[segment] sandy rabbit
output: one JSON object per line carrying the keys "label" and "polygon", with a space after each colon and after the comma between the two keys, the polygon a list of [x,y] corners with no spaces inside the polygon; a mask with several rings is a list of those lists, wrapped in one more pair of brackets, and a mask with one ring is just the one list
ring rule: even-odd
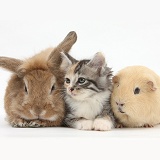
{"label": "sandy rabbit", "polygon": [[59,68],[61,61],[61,52],[68,53],[73,45],[77,41],[77,36],[75,32],[71,31],[57,47],[53,48],[49,48],[37,54],[32,57],[25,60],[21,60],[7,57],[0,57],[0,67],[4,68],[13,73],[9,81],[7,86],[4,100],[5,110],[7,115],[7,119],[11,126],[16,127],[45,127],[60,126],[64,117],[65,111],[64,105],[64,101],[62,97],[62,88],[64,81],[64,74]]}

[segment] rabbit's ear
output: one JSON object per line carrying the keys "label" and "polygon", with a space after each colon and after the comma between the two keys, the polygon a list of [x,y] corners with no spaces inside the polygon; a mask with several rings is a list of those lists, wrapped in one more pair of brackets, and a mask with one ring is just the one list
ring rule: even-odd
{"label": "rabbit's ear", "polygon": [[61,52],[65,53],[68,53],[72,47],[73,45],[77,40],[77,35],[75,31],[70,31],[72,32],[69,32],[62,42],[57,46],[57,50],[58,48]]}
{"label": "rabbit's ear", "polygon": [[77,35],[76,32],[72,31],[70,32],[69,32],[62,42],[53,50],[48,59],[48,66],[51,70],[53,69],[57,69],[60,67],[62,60],[61,55],[62,51],[64,53],[68,53],[72,47],[74,43],[75,43],[77,39]]}
{"label": "rabbit's ear", "polygon": [[11,58],[7,57],[0,57],[0,67],[1,67],[8,70],[9,71],[10,71],[17,74],[18,76],[19,74],[19,66],[23,64],[23,61],[18,59]]}

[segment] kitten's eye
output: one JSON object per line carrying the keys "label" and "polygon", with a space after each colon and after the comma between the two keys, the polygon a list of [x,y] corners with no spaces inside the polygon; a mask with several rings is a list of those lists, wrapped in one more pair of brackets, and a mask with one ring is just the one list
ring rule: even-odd
{"label": "kitten's eye", "polygon": [[81,77],[79,78],[78,79],[78,83],[82,83],[81,84],[85,82],[86,80],[87,79]]}
{"label": "kitten's eye", "polygon": [[134,94],[139,94],[140,93],[140,89],[137,87],[136,89],[135,87]]}
{"label": "kitten's eye", "polygon": [[54,84],[51,89],[51,93],[55,88]]}
{"label": "kitten's eye", "polygon": [[65,78],[65,81],[68,85],[70,83],[70,79],[69,78]]}
{"label": "kitten's eye", "polygon": [[24,89],[26,93],[28,93],[27,89],[26,85]]}

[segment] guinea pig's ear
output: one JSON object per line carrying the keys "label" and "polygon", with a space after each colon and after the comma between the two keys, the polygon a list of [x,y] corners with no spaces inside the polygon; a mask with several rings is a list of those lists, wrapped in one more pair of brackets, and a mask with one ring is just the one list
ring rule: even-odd
{"label": "guinea pig's ear", "polygon": [[9,71],[10,71],[17,74],[20,78],[21,76],[21,72],[20,74],[19,68],[23,63],[23,61],[18,59],[11,58],[7,57],[0,57],[0,67],[1,67],[8,70]]}
{"label": "guinea pig's ear", "polygon": [[60,66],[60,68],[61,70],[66,72],[68,68],[69,67],[73,64],[79,61],[77,61],[77,60],[72,57],[68,54],[66,52],[66,54],[62,52],[61,54],[62,62]]}
{"label": "guinea pig's ear", "polygon": [[119,84],[120,78],[118,76],[114,76],[112,79],[112,82],[115,84]]}
{"label": "guinea pig's ear", "polygon": [[150,90],[150,91],[154,91],[158,88],[156,88],[154,83],[152,81],[148,81],[147,84]]}
{"label": "guinea pig's ear", "polygon": [[48,59],[48,66],[52,71],[55,70],[53,71],[59,70],[59,68],[61,64],[62,60],[61,55],[62,52],[66,54],[67,52],[68,54],[73,45],[76,41],[77,40],[77,36],[76,32],[72,31],[70,32],[69,32],[62,42],[52,51]]}

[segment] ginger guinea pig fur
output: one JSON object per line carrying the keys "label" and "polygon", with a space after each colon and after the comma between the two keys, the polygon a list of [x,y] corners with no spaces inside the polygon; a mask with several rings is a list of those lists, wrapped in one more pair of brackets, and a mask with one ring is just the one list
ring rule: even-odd
{"label": "ginger guinea pig fur", "polygon": [[113,111],[118,123],[125,127],[151,127],[155,125],[160,123],[160,78],[155,72],[148,68],[144,66],[130,66],[121,70],[114,76],[112,80],[113,82],[113,91],[111,95],[111,104]]}

